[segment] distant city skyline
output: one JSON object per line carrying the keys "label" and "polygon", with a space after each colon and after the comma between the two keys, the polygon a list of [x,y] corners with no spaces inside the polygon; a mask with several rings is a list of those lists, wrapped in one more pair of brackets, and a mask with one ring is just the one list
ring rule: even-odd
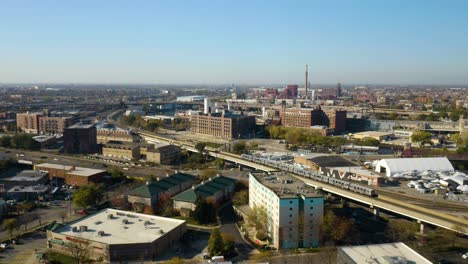
{"label": "distant city skyline", "polygon": [[294,83],[304,85],[304,65],[309,63],[309,80],[313,87],[318,84],[330,85],[340,82],[344,84],[448,84],[459,85],[468,84],[468,33],[468,1],[456,0],[447,2],[434,0],[358,1],[178,1],[97,1],[85,0],[77,2],[28,0],[24,1],[3,1],[0,5],[0,33],[2,37],[0,44],[0,83],[77,83],[200,84],[213,85],[233,83],[255,85]]}

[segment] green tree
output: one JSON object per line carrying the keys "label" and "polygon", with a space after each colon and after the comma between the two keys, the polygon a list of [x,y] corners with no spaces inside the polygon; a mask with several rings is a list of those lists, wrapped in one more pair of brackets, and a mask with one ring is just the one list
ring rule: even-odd
{"label": "green tree", "polygon": [[360,139],[360,144],[358,145],[365,146],[379,146],[380,142],[380,141],[374,138],[368,137],[366,137],[361,140]]}
{"label": "green tree", "polygon": [[214,164],[218,169],[222,169],[223,168],[225,163],[224,159],[218,158],[217,158],[214,163]]}
{"label": "green tree", "polygon": [[201,224],[206,224],[215,222],[215,216],[216,218],[215,210],[211,204],[207,202],[205,198],[198,198],[196,202],[196,206],[194,211],[193,214],[193,218]]}
{"label": "green tree", "polygon": [[35,150],[39,150],[40,148],[40,143],[34,140],[32,135],[26,134],[16,134],[18,135],[14,135],[11,139],[11,147],[19,149]]}
{"label": "green tree", "polygon": [[88,186],[83,186],[76,192],[75,193],[73,199],[73,203],[77,206],[82,208],[86,208],[90,206],[96,205],[102,200],[104,192],[102,188],[95,185],[90,185]]}
{"label": "green tree", "polygon": [[223,255],[224,253],[225,248],[223,239],[220,232],[218,228],[216,228],[212,230],[210,237],[208,241],[208,253],[212,256],[214,256]]}
{"label": "green tree", "polygon": [[16,219],[12,218],[4,220],[3,224],[3,228],[7,230],[9,232],[10,238],[11,240],[13,236],[13,231],[18,227],[18,223]]}
{"label": "green tree", "polygon": [[4,136],[0,138],[0,146],[7,148],[11,147],[12,138],[9,136]]}
{"label": "green tree", "polygon": [[268,217],[266,209],[262,206],[258,206],[260,207],[254,207],[252,211],[253,211],[252,215],[249,216],[249,219],[255,224],[256,228],[257,231],[261,231],[266,232],[267,230]]}
{"label": "green tree", "polygon": [[246,146],[245,142],[238,142],[234,144],[233,148],[233,152],[237,154],[241,154],[245,152],[246,148]]}
{"label": "green tree", "polygon": [[122,180],[125,176],[123,172],[122,172],[118,169],[114,167],[109,170],[108,171],[109,175],[116,181],[118,181]]}
{"label": "green tree", "polygon": [[422,131],[415,131],[411,136],[411,141],[414,142],[418,143],[421,145],[425,144],[426,143],[431,143],[431,139],[432,135],[430,132]]}
{"label": "green tree", "polygon": [[204,142],[200,142],[196,144],[195,147],[195,149],[199,152],[197,153],[203,154],[206,147],[206,143]]}
{"label": "green tree", "polygon": [[246,190],[242,190],[240,191],[235,193],[232,199],[232,203],[235,205],[243,205],[248,204],[249,200],[249,192]]}
{"label": "green tree", "polygon": [[405,220],[401,220],[397,219],[397,220],[390,220],[385,231],[386,235],[394,241],[404,241],[410,239],[418,230],[418,224],[415,222],[410,222]]}

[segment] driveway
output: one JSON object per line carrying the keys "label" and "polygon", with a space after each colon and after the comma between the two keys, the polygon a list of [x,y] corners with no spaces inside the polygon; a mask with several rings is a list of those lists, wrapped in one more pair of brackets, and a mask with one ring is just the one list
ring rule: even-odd
{"label": "driveway", "polygon": [[220,232],[232,235],[234,237],[235,241],[234,240],[236,250],[239,255],[236,260],[238,261],[243,260],[247,260],[251,254],[255,251],[254,247],[248,243],[243,239],[241,234],[236,226],[236,215],[232,207],[231,202],[221,209],[219,213],[221,220],[222,224],[220,228]]}

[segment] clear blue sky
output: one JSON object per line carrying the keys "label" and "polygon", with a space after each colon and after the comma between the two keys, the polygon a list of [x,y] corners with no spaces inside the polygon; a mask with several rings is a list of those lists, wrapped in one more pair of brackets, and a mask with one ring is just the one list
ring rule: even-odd
{"label": "clear blue sky", "polygon": [[111,0],[50,1],[46,0],[1,0],[0,5],[0,82],[58,82],[117,83],[122,82],[153,83],[236,83],[240,84],[283,83],[303,83],[304,64],[310,64],[311,83],[331,83],[458,84],[468,84],[468,0],[343,0],[305,1],[210,0],[169,0],[165,1]]}

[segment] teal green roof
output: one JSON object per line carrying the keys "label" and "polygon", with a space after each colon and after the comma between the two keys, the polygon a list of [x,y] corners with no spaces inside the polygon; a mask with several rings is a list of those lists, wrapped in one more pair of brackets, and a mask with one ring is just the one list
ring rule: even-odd
{"label": "teal green roof", "polygon": [[173,200],[189,202],[194,203],[196,202],[197,198],[205,198],[211,196],[236,182],[237,181],[223,176],[217,177],[212,179],[212,180],[199,185],[194,188],[189,189],[171,198]]}
{"label": "teal green roof", "polygon": [[171,175],[158,181],[153,182],[139,186],[129,191],[128,195],[143,197],[150,198],[166,191],[173,187],[186,182],[191,182],[195,180],[195,177],[189,174],[177,173],[178,174]]}

